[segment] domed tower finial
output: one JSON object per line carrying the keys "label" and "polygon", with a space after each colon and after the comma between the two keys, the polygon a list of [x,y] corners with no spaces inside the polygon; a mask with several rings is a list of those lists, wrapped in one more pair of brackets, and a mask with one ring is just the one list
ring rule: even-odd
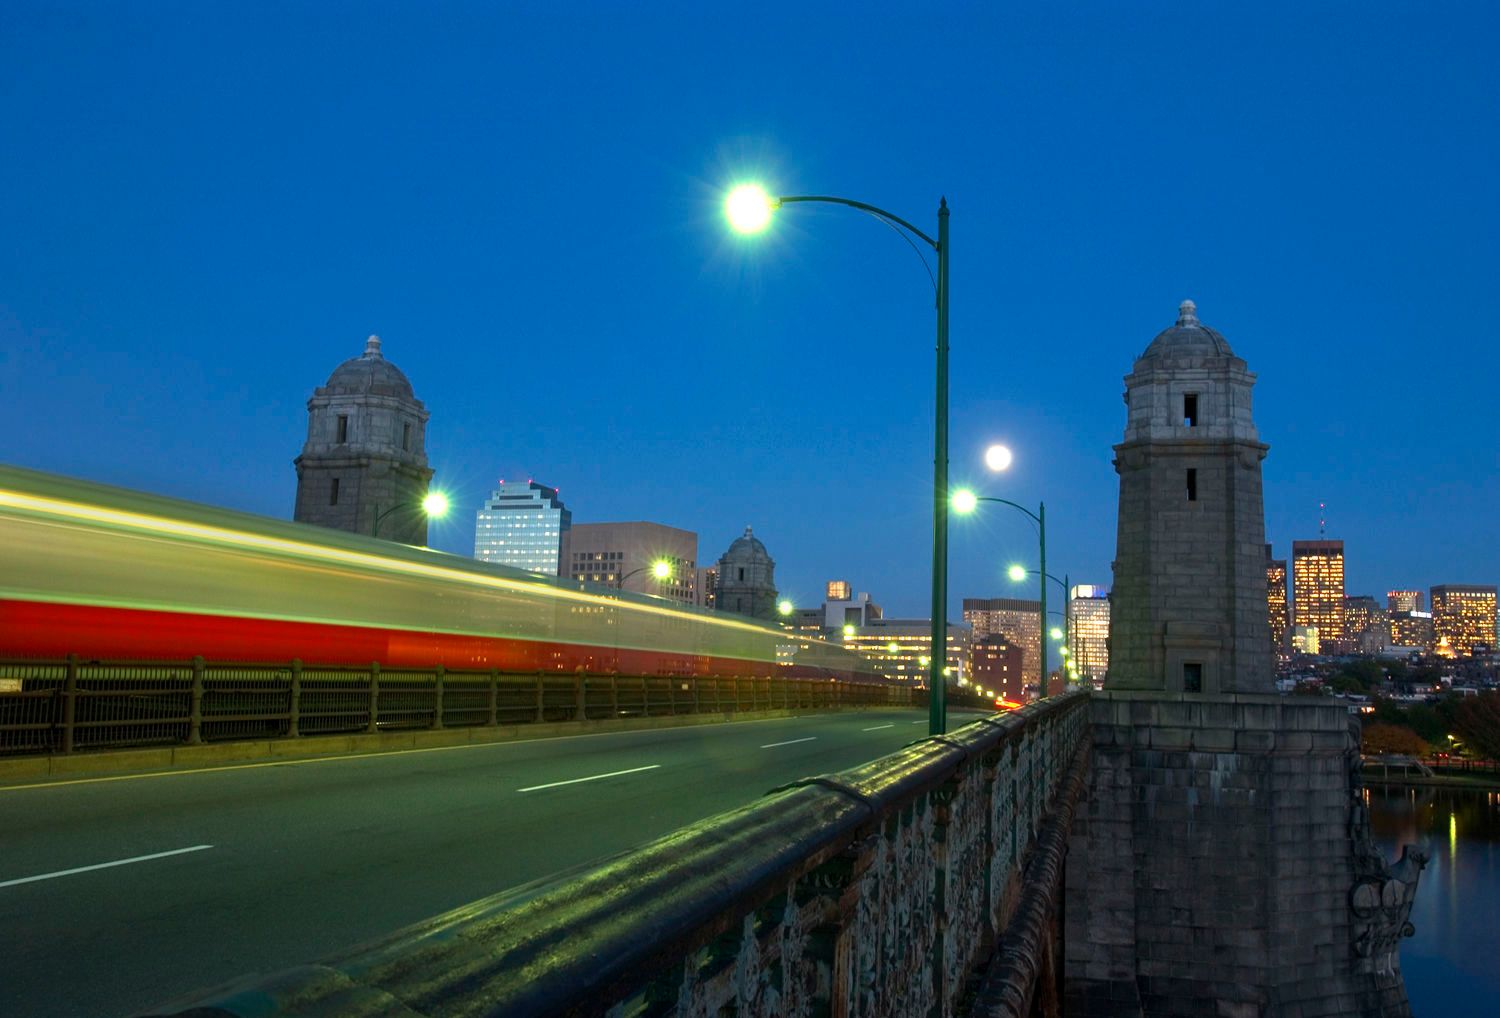
{"label": "domed tower finial", "polygon": [[377,335],[373,334],[368,337],[364,353],[364,357],[369,358],[375,358],[384,359],[381,350],[381,338]]}
{"label": "domed tower finial", "polygon": [[747,525],[744,532],[744,536],[748,538],[752,536],[752,528],[748,525]]}
{"label": "domed tower finial", "polygon": [[1196,313],[1196,305],[1194,301],[1190,299],[1186,299],[1181,302],[1179,309],[1179,318],[1177,322],[1178,326],[1183,326],[1198,325],[1199,323]]}

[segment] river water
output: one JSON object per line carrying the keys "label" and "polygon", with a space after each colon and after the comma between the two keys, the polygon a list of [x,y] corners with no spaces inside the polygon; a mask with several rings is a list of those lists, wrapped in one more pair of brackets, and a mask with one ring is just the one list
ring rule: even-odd
{"label": "river water", "polygon": [[1428,852],[1429,861],[1422,875],[1411,917],[1416,935],[1402,943],[1399,956],[1415,1018],[1500,1017],[1500,792],[1445,788],[1413,788],[1371,785],[1368,791],[1372,832],[1391,860],[1398,858],[1401,844],[1416,842]]}

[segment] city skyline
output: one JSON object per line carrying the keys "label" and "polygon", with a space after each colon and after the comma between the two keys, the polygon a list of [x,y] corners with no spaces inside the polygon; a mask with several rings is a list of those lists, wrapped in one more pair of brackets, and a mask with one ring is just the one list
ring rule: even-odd
{"label": "city skyline", "polygon": [[[1483,99],[1498,88],[1485,46],[1497,14],[1487,7],[1439,20],[1384,7],[1352,21],[1331,11],[1176,11],[1171,15],[967,12],[940,28],[877,9],[838,55],[815,43],[827,15],[793,40],[766,23],[728,54],[710,12],[561,18],[473,11],[469,31],[436,38],[415,11],[355,24],[330,12],[306,11],[296,32],[218,11],[188,20],[141,8],[63,16],[21,4],[1,45],[18,158],[0,168],[0,226],[25,242],[0,251],[0,417],[16,464],[289,519],[311,391],[375,332],[432,414],[426,445],[435,480],[463,510],[431,526],[432,547],[468,555],[472,514],[498,477],[544,477],[590,520],[650,518],[660,484],[684,489],[677,525],[717,547],[752,522],[782,563],[777,583],[794,603],[815,604],[828,576],[850,576],[900,618],[930,612],[931,297],[910,252],[863,217],[802,208],[753,242],[728,236],[718,204],[727,185],[753,176],[774,188],[847,193],[927,224],[945,194],[954,214],[952,482],[1049,510],[1049,568],[1110,585],[1122,375],[1184,297],[1263,375],[1254,410],[1265,442],[1266,532],[1279,557],[1319,532],[1319,504],[1349,553],[1346,589],[1356,594],[1500,580],[1492,507],[1500,501],[1486,386],[1497,365],[1493,311],[1481,301],[1496,255],[1497,196],[1486,180],[1500,145]],[[1003,575],[1011,561],[1034,566],[1034,534],[1019,514],[982,511],[951,526],[950,619],[964,597],[1034,597]],[[947,84],[890,81],[883,57],[896,45],[951,47]],[[1398,362],[1397,399],[1443,398],[1444,414],[1406,414],[1399,430],[1359,395],[1390,392]],[[1009,473],[989,475],[981,451],[998,439],[1017,453]],[[890,160],[890,142],[944,137],[937,153]],[[648,42],[679,54],[679,66],[639,66]],[[136,67],[148,39],[158,75]]]}

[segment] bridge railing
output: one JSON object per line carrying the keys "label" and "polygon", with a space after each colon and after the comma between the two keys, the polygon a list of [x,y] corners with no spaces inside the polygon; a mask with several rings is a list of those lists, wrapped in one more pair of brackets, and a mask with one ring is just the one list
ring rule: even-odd
{"label": "bridge railing", "polygon": [[862,706],[910,706],[912,689],[897,684],[760,677],[678,677],[562,673],[386,669],[375,663],[361,668],[306,666],[301,663],[167,662],[84,662],[75,657],[59,661],[0,661],[0,755],[70,753],[76,751],[403,730],[533,725],[538,723]]}
{"label": "bridge railing", "polygon": [[984,719],[851,770],[795,782],[752,805],[699,822],[520,903],[509,893],[480,901],[322,963],[230,984],[150,1012],[208,1016],[437,1015],[783,1016],[1028,1015],[1036,997],[1042,1013],[1055,1013],[1051,961],[1065,833],[1088,765],[1088,693],[1075,692]]}

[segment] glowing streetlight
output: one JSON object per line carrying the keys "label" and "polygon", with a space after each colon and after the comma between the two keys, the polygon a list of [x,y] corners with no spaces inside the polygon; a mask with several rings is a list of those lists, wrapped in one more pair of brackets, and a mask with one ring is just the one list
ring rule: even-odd
{"label": "glowing streetlight", "polygon": [[1053,640],[1062,641],[1064,634],[1060,627],[1052,627],[1050,630],[1050,635]]}
{"label": "glowing streetlight", "polygon": [[1010,580],[1014,582],[1023,582],[1027,577],[1027,570],[1022,565],[1014,564],[1009,567],[1007,571],[1007,575]]}
{"label": "glowing streetlight", "polygon": [[[759,233],[769,225],[773,211],[795,203],[816,203],[842,205],[870,214],[897,232],[927,261],[915,242],[920,241],[934,252],[937,262],[935,275],[928,270],[934,290],[936,317],[936,377],[934,445],[933,526],[931,604],[932,647],[944,646],[947,634],[947,593],[949,502],[949,324],[950,256],[949,211],[945,197],[939,201],[936,237],[931,236],[903,218],[864,202],[828,195],[794,195],[770,196],[763,187],[745,182],[733,188],[725,198],[724,215],[733,229],[743,234]],[[945,681],[936,663],[927,669],[929,735],[946,733]]]}
{"label": "glowing streetlight", "polygon": [[846,639],[854,637],[856,632],[856,627],[851,624],[845,624],[842,629],[842,634]]}
{"label": "glowing streetlight", "polygon": [[652,564],[652,573],[657,579],[662,580],[671,578],[672,574],[672,568],[670,562],[663,560],[659,560]]}
{"label": "glowing streetlight", "polygon": [[1007,446],[1000,444],[994,444],[985,449],[984,460],[986,465],[991,471],[1000,472],[1009,468],[1013,461],[1013,453]]}
{"label": "glowing streetlight", "polygon": [[794,605],[790,600],[782,599],[777,603],[777,611],[782,617],[790,616],[794,610]]}
{"label": "glowing streetlight", "polygon": [[772,213],[778,204],[759,184],[743,184],[733,188],[725,199],[724,210],[727,219],[734,230],[744,234],[759,233],[769,225]]}
{"label": "glowing streetlight", "polygon": [[894,655],[898,653],[899,649],[898,643],[893,642],[889,642],[886,647],[887,653]]}
{"label": "glowing streetlight", "polygon": [[951,499],[952,509],[957,513],[966,515],[974,511],[978,503],[978,498],[974,492],[968,489],[959,489],[952,494]]}
{"label": "glowing streetlight", "polygon": [[397,511],[420,512],[433,519],[443,518],[449,510],[450,502],[447,496],[439,491],[428,491],[420,501],[415,503],[399,502],[381,511],[376,504],[371,536],[378,537],[381,524],[388,517]]}

